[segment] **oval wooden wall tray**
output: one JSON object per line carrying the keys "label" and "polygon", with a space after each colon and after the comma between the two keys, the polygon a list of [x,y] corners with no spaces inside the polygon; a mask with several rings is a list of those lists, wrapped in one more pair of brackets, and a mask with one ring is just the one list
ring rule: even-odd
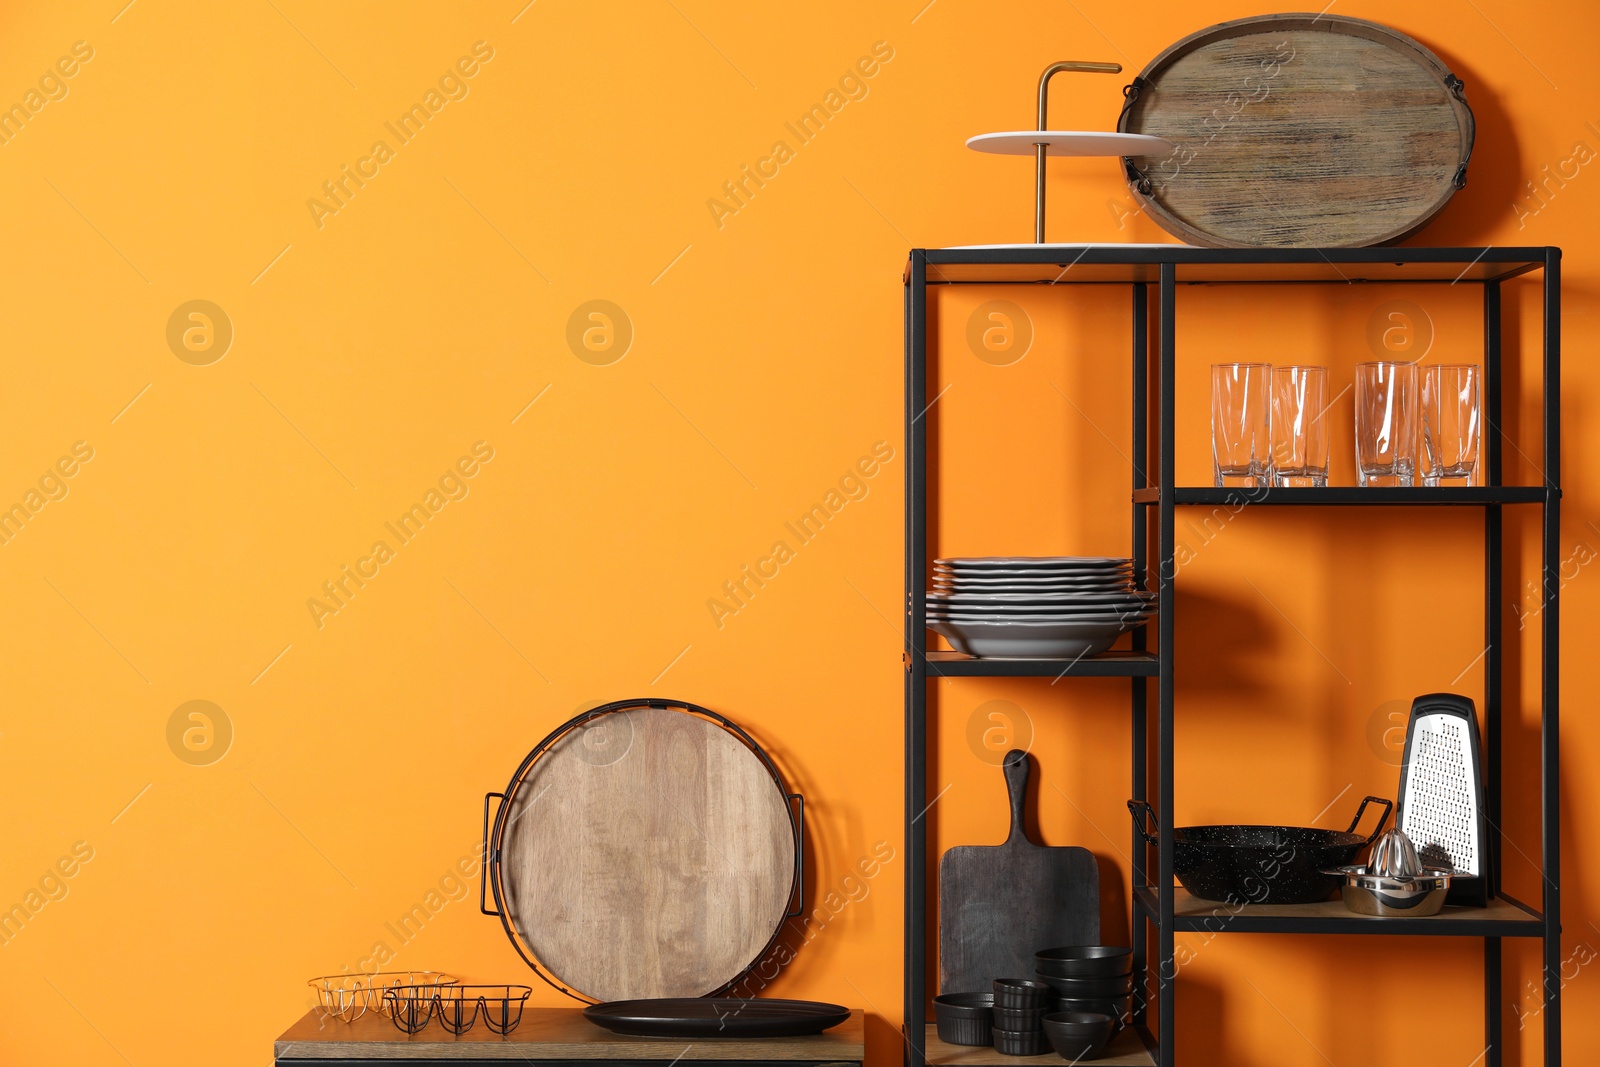
{"label": "oval wooden wall tray", "polygon": [[1280,14],[1221,23],[1190,35],[1158,55],[1129,87],[1118,130],[1164,137],[1176,146],[1165,156],[1124,162],[1130,187],[1157,224],[1188,243],[1213,247],[1363,247],[1393,243],[1417,231],[1439,212],[1464,181],[1476,129],[1462,84],[1431,51],[1410,37],[1376,23],[1335,15]]}

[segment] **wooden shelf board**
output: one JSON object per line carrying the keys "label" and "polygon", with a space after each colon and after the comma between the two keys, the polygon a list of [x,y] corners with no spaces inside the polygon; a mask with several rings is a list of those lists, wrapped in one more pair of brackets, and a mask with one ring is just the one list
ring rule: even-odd
{"label": "wooden shelf board", "polygon": [[[1225,507],[1235,511],[1254,505],[1292,506],[1348,506],[1371,507],[1411,506],[1468,506],[1542,504],[1547,500],[1547,489],[1541,486],[1403,487],[1376,487],[1334,486],[1323,488],[1293,487],[1248,489],[1201,486],[1177,486],[1171,491],[1175,505]],[[1149,487],[1132,491],[1134,504],[1154,505],[1160,502],[1160,489]]]}
{"label": "wooden shelf board", "polygon": [[[1431,917],[1379,918],[1353,914],[1339,899],[1303,904],[1237,906],[1196,898],[1181,888],[1174,889],[1174,916],[1179,930],[1304,933],[1428,934],[1450,936],[1542,936],[1543,922],[1536,912],[1504,896],[1495,899],[1485,908],[1450,906]],[[1153,915],[1159,910],[1155,890],[1141,886],[1135,893],[1140,906]]]}
{"label": "wooden shelf board", "polygon": [[[936,1024],[930,1022],[926,1028],[925,1049],[926,1063],[932,1067],[936,1065],[1013,1065],[1063,1063],[1062,1059],[1051,1050],[1040,1056],[1010,1056],[999,1053],[992,1047],[965,1046],[948,1044],[938,1038]],[[1133,1029],[1126,1028],[1115,1036],[1103,1055],[1090,1061],[1095,1067],[1154,1067],[1155,1061]]]}
{"label": "wooden shelf board", "polygon": [[952,651],[932,651],[927,654],[926,668],[929,677],[1125,677],[1154,676],[1159,673],[1159,661],[1155,653],[1118,650],[1079,659],[1012,659],[978,658]]}

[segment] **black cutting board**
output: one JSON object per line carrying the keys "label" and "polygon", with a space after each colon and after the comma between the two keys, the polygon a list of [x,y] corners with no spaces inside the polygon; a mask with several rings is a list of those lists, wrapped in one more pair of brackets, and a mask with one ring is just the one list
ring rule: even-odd
{"label": "black cutting board", "polygon": [[849,1019],[850,1009],[832,1003],[777,999],[710,998],[662,998],[618,1001],[592,1005],[582,1012],[588,1020],[615,1033],[636,1036],[699,1038],[735,1038],[790,1037],[820,1033]]}
{"label": "black cutting board", "polygon": [[1031,757],[1021,750],[1012,750],[1002,762],[1010,803],[1011,826],[1006,842],[996,846],[957,846],[947,851],[940,862],[940,993],[988,992],[996,978],[1030,978],[1035,971],[1033,953],[1047,948],[1100,943],[1099,882],[1097,862],[1089,849],[1073,846],[1046,847],[1030,840],[1022,821]]}

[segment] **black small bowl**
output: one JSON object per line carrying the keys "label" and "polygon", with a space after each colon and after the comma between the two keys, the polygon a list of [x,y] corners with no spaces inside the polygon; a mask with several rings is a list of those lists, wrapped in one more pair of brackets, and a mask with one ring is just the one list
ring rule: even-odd
{"label": "black small bowl", "polygon": [[1016,978],[1007,978],[994,980],[994,1004],[995,1008],[1024,1009],[1043,1008],[1047,1006],[1052,992],[1049,986],[1042,981]]}
{"label": "black small bowl", "polygon": [[1127,995],[1132,991],[1133,975],[1129,975],[1093,978],[1061,978],[1042,976],[1042,980],[1048,984],[1057,997],[1065,999],[1081,999]]}
{"label": "black small bowl", "polygon": [[992,1032],[994,1046],[997,1052],[1005,1055],[1020,1056],[1032,1056],[1045,1054],[1051,1048],[1042,1029],[1023,1031],[1011,1031],[995,1028]]}
{"label": "black small bowl", "polygon": [[948,1044],[971,1046],[987,1046],[992,1044],[993,993],[956,993],[934,997],[937,1032],[940,1039]]}
{"label": "black small bowl", "polygon": [[1054,1002],[1052,1012],[1046,1015],[1047,1020],[1051,1014],[1062,1013],[1082,1013],[1106,1015],[1113,1018],[1119,1030],[1130,1022],[1133,998],[1131,994],[1118,997],[1083,999],[1059,999]]}
{"label": "black small bowl", "polygon": [[1036,970],[1042,975],[1064,978],[1107,977],[1131,973],[1132,967],[1132,948],[1117,946],[1069,946],[1042,950],[1035,954]]}
{"label": "black small bowl", "polygon": [[1035,1008],[1014,1009],[997,1006],[993,1010],[994,1028],[1016,1032],[1041,1030],[1042,1017],[1050,1010],[1045,1004]]}
{"label": "black small bowl", "polygon": [[1063,1012],[1048,1014],[1043,1021],[1044,1032],[1054,1050],[1064,1059],[1072,1063],[1097,1058],[1118,1030],[1117,1021],[1106,1014]]}

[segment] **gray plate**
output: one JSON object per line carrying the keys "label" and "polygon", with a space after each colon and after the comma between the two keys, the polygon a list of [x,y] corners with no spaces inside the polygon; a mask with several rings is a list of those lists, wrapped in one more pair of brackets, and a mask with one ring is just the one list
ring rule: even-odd
{"label": "gray plate", "polygon": [[1045,578],[1037,579],[1010,577],[976,579],[960,576],[952,577],[937,573],[932,579],[933,585],[980,592],[992,589],[1002,590],[1023,589],[1031,591],[1093,589],[1103,588],[1132,589],[1132,575],[1077,578]]}
{"label": "gray plate", "polygon": [[1049,619],[1088,617],[1106,621],[1128,620],[1131,624],[1135,621],[1156,615],[1155,609],[1142,606],[1108,608],[1099,606],[1071,607],[1023,607],[1007,610],[997,610],[991,607],[974,607],[951,606],[929,608],[925,615],[930,618],[944,618],[959,616],[992,618],[997,620],[1016,619],[1026,616]]}
{"label": "gray plate", "polygon": [[959,580],[986,582],[995,581],[1071,581],[1101,579],[1108,577],[1118,577],[1133,574],[1133,568],[1126,566],[1099,568],[1057,568],[1045,570],[1019,570],[1004,568],[977,570],[936,566],[932,568],[934,576]]}
{"label": "gray plate", "polygon": [[1025,569],[1050,568],[1131,566],[1132,558],[1100,557],[977,557],[943,558],[934,560],[935,566],[945,566],[957,569],[975,569],[980,570],[996,568]]}
{"label": "gray plate", "polygon": [[1012,622],[1045,622],[1049,624],[1086,625],[1100,625],[1104,627],[1114,627],[1120,632],[1144,624],[1154,617],[1146,613],[1139,616],[1119,616],[1113,614],[930,614],[927,621],[930,626],[937,622],[953,622],[958,625],[975,624],[985,625]]}
{"label": "gray plate", "polygon": [[1146,604],[1155,602],[1155,597],[1122,591],[1080,591],[1070,593],[978,594],[962,592],[950,594],[942,593],[929,593],[926,598],[929,604],[945,605],[998,606],[1114,604]]}
{"label": "gray plate", "polygon": [[1125,629],[1118,623],[1011,623],[929,621],[929,628],[947,638],[957,651],[977,657],[998,658],[1079,658],[1098,654],[1110,648]]}

